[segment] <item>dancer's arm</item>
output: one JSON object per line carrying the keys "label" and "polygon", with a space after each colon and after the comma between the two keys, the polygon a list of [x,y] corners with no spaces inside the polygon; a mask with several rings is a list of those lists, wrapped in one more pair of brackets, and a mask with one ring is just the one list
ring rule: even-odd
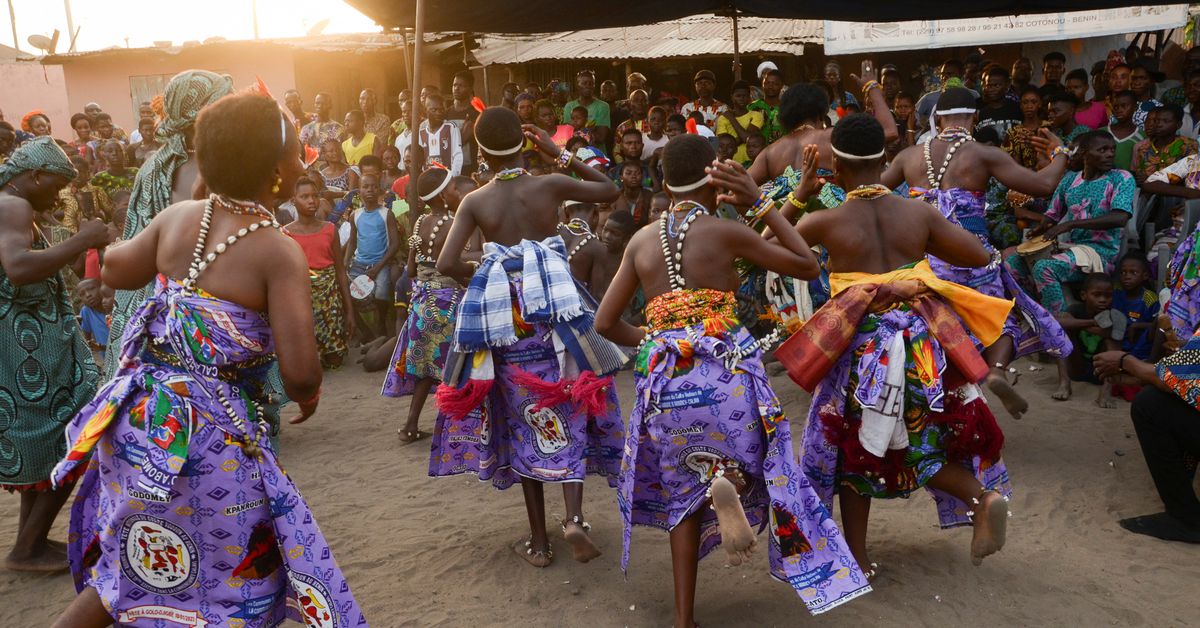
{"label": "dancer's arm", "polygon": [[[611,203],[619,197],[621,190],[603,174],[573,157],[569,163],[569,171],[578,176],[580,180],[563,175],[553,175],[541,177],[550,188],[550,193],[560,199],[596,203]],[[533,125],[522,125],[525,135],[539,151],[544,161],[556,163],[561,150],[555,145],[547,132]]]}
{"label": "dancer's arm", "polygon": [[623,259],[596,312],[594,323],[596,331],[616,344],[624,346],[637,346],[646,335],[646,331],[624,321],[621,316],[632,300],[639,285],[639,281],[634,264],[635,252],[640,247],[632,241],[627,247]]}
{"label": "dancer's arm", "polygon": [[311,290],[307,260],[297,244],[291,243],[271,255],[271,271],[267,274],[267,306],[277,359],[286,394],[300,405],[300,414],[289,420],[293,424],[302,422],[316,411],[323,376],[315,338]]}
{"label": "dancer's arm", "polygon": [[909,201],[921,203],[929,210],[925,213],[928,223],[929,238],[926,247],[927,252],[955,266],[968,267],[983,267],[991,261],[991,257],[977,236],[950,222],[936,209],[922,201]]}
{"label": "dancer's arm", "polygon": [[[1063,154],[1054,155],[1049,165],[1035,172],[1024,167],[1018,163],[1004,150],[994,147],[982,147],[985,164],[993,177],[1009,188],[1036,197],[1045,197],[1053,194],[1067,169],[1069,159]],[[1048,155],[1052,154],[1053,150],[1062,144],[1060,140],[1046,129],[1039,129],[1040,136],[1035,136],[1031,141],[1043,152]]]}
{"label": "dancer's arm", "polygon": [[34,223],[34,210],[28,202],[18,197],[11,197],[0,209],[0,266],[13,284],[19,286],[38,282],[54,275],[62,268],[70,264],[89,248],[103,248],[115,238],[116,232],[99,220],[86,220],[81,223],[78,233],[60,244],[41,250],[32,250],[32,227]]}
{"label": "dancer's arm", "polygon": [[474,194],[464,197],[452,221],[451,226],[437,258],[436,267],[439,272],[460,281],[465,278],[463,285],[467,285],[474,273],[474,268],[463,260],[461,254],[469,240],[476,231],[477,225],[474,215]]}

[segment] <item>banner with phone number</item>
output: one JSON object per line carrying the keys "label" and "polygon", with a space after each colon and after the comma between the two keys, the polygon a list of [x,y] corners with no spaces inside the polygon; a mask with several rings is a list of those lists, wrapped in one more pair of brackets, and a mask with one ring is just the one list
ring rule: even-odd
{"label": "banner with phone number", "polygon": [[922,49],[1081,38],[1167,29],[1183,26],[1188,20],[1188,4],[1142,6],[1113,9],[985,18],[891,22],[848,22],[824,21],[826,55],[834,55],[884,51]]}

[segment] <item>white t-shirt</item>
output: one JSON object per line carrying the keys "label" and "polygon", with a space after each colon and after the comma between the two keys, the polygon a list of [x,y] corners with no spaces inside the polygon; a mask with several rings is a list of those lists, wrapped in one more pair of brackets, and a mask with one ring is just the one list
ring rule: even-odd
{"label": "white t-shirt", "polygon": [[648,134],[644,133],[642,135],[644,146],[641,157],[642,161],[648,161],[652,156],[656,149],[664,147],[667,143],[669,139],[667,135],[664,132],[659,140],[654,140],[650,138]]}

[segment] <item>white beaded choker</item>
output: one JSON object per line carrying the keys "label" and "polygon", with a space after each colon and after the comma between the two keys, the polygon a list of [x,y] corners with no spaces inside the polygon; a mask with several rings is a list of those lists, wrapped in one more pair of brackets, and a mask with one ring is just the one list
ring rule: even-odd
{"label": "white beaded choker", "polygon": [[886,152],[884,149],[872,155],[853,155],[839,150],[831,145],[832,153],[841,159],[852,160],[867,160],[880,158],[885,156]]}

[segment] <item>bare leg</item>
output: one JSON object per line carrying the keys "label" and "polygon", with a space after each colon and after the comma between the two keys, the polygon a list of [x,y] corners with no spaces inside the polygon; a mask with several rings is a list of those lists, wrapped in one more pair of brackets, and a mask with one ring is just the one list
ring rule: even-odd
{"label": "bare leg", "polygon": [[1066,359],[1057,359],[1058,377],[1058,388],[1052,395],[1053,400],[1064,401],[1070,399],[1072,393],[1072,389],[1069,371],[1069,367]]}
{"label": "bare leg", "polygon": [[563,483],[563,490],[566,513],[566,518],[563,524],[564,538],[573,549],[573,557],[576,561],[585,563],[601,555],[588,534],[588,527],[584,526],[585,521],[582,514],[583,482],[578,482]]}
{"label": "bare leg", "polygon": [[702,511],[697,512],[686,518],[670,531],[670,547],[671,551],[674,587],[675,617],[674,628],[691,628],[695,625],[694,616],[694,604],[696,587]]}
{"label": "bare leg", "polygon": [[426,401],[429,392],[437,380],[430,378],[422,378],[415,383],[407,421],[404,427],[400,432],[400,439],[403,444],[408,444],[421,439],[424,435],[418,429],[420,416]]}
{"label": "bare leg", "polygon": [[1116,399],[1112,395],[1113,381],[1111,378],[1104,378],[1101,383],[1097,398],[1095,402],[1098,407],[1109,409],[1117,407]]}
{"label": "bare leg", "polygon": [[390,300],[376,300],[375,305],[376,315],[379,326],[380,333],[386,337],[395,336],[395,319],[393,302]]}
{"label": "bare leg", "polygon": [[58,619],[52,624],[52,628],[103,628],[113,624],[113,619],[105,609],[95,589],[89,586],[84,589],[73,601]]}
{"label": "bare leg", "polygon": [[21,493],[20,498],[20,507],[18,527],[18,537],[24,528],[32,510],[37,497],[37,492],[31,491],[26,491]]}
{"label": "bare leg", "polygon": [[1003,334],[995,343],[985,349],[984,357],[990,368],[986,382],[990,390],[999,397],[1005,408],[1014,419],[1021,419],[1023,414],[1028,410],[1028,402],[1016,391],[1008,380],[1006,370],[1012,361],[1015,350],[1012,338]]}
{"label": "bare leg", "polygon": [[866,541],[871,503],[871,498],[859,494],[851,487],[843,485],[838,488],[839,504],[841,510],[843,534],[848,546],[861,570],[867,572],[872,568],[867,549]]}
{"label": "bare leg", "polygon": [[[985,492],[984,488],[968,469],[957,463],[947,463],[930,480],[928,484],[931,488],[943,491],[972,506],[973,537],[971,545],[972,563],[978,566],[983,558],[1000,550],[1005,545],[1008,511],[1007,502],[1002,495],[994,491]],[[978,504],[974,504],[973,500],[978,500]]]}
{"label": "bare leg", "polygon": [[[24,524],[19,530],[16,543],[5,561],[5,565],[8,569],[16,571],[52,572],[65,571],[68,567],[65,554],[60,545],[50,546],[47,541],[48,534],[59,512],[72,492],[74,483],[55,490],[47,491],[29,491],[34,497]],[[27,498],[23,494],[22,501]]]}
{"label": "bare leg", "polygon": [[521,557],[531,564],[537,567],[547,567],[553,558],[546,532],[543,483],[527,478],[521,478],[521,484],[529,521],[531,533],[527,541],[523,540],[514,548]]}

